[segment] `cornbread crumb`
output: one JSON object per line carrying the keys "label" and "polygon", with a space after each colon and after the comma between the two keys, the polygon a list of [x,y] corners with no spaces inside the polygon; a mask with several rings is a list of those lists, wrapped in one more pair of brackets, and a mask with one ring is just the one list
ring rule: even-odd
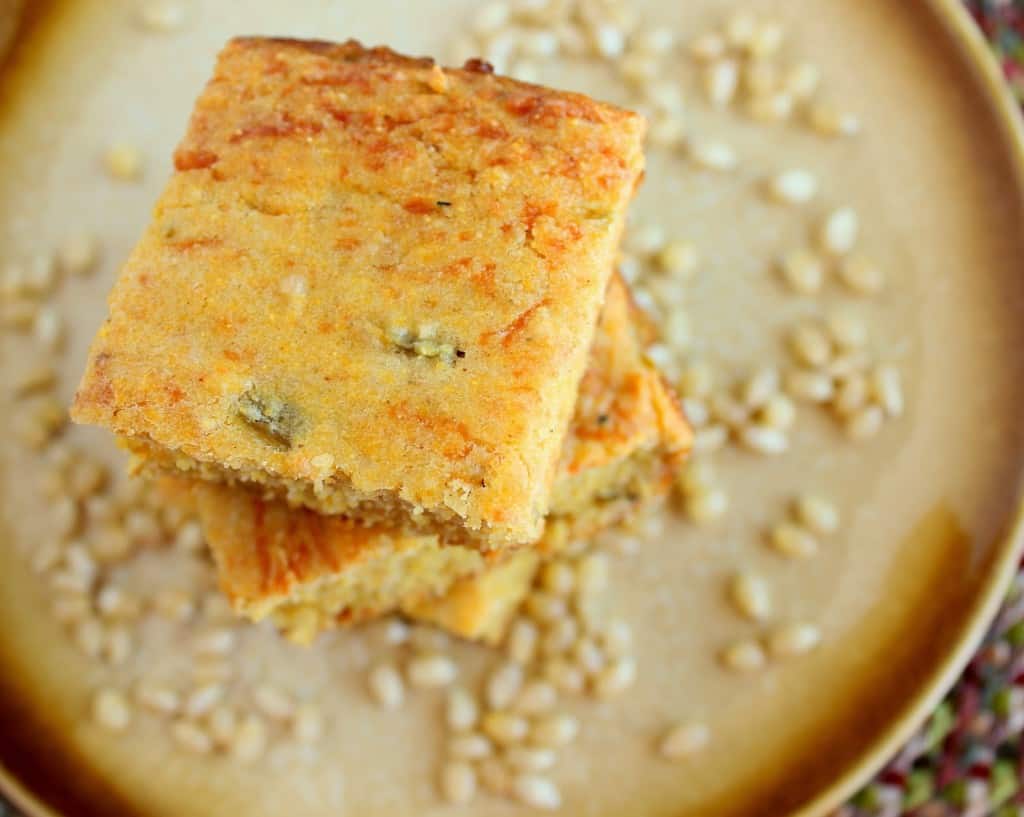
{"label": "cornbread crumb", "polygon": [[[479,68],[446,69],[378,47],[242,37],[227,44],[195,109],[152,223],[125,265],[110,297],[110,319],[97,334],[74,406],[75,420],[109,426],[153,467],[214,481],[256,483],[263,491],[325,513],[345,513],[369,523],[428,529],[485,550],[528,543],[540,536],[558,456],[611,270],[627,204],[641,176],[644,121],[639,116],[584,97],[521,84]],[[117,149],[108,163],[118,178],[137,178],[142,160],[134,149]],[[280,292],[280,281],[294,274],[308,280],[298,321],[294,294]],[[416,330],[409,355],[386,341],[390,326]],[[334,467],[325,475],[309,458],[332,454]],[[344,262],[327,278],[320,272],[325,256]],[[346,176],[321,172],[324,164],[352,169]],[[436,337],[418,332],[423,324],[439,326]],[[444,162],[436,162],[434,144],[443,146]],[[253,263],[238,266],[239,247]],[[170,274],[175,286],[159,285]]]}

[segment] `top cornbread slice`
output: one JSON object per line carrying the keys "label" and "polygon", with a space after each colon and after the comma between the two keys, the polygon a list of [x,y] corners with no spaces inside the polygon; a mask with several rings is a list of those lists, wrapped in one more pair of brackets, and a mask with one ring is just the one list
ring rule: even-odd
{"label": "top cornbread slice", "polygon": [[486,548],[531,541],[540,534],[555,471],[630,198],[642,173],[643,120],[634,114],[575,95],[495,77],[479,62],[457,70],[359,45],[244,38],[225,46],[175,156],[175,170],[109,298],[110,314],[94,341],[72,412],[74,420],[109,426],[158,466],[188,470],[203,478],[261,483],[267,492],[326,513],[417,526]]}

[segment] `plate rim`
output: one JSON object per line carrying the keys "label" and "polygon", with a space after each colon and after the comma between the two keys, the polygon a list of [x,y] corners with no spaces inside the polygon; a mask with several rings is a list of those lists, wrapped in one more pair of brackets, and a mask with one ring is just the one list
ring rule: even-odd
{"label": "plate rim", "polygon": [[[837,809],[866,784],[913,736],[960,678],[997,615],[1009,586],[1024,558],[1024,488],[1018,487],[1016,509],[1009,512],[1004,530],[994,545],[995,557],[969,615],[964,618],[958,639],[951,647],[947,655],[920,684],[917,694],[908,698],[899,715],[892,720],[870,748],[849,765],[848,769],[804,802],[779,817],[821,817]],[[926,0],[926,5],[959,53],[964,66],[972,71],[978,88],[1002,131],[1012,162],[1018,195],[1024,200],[1024,117],[989,43],[961,0]],[[1024,477],[1024,462],[1019,468]]]}

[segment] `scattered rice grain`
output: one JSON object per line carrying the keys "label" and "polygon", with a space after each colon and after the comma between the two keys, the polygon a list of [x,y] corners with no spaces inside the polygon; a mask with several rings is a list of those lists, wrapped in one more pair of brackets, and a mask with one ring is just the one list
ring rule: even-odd
{"label": "scattered rice grain", "polygon": [[794,509],[795,514],[800,523],[814,533],[820,536],[831,536],[838,531],[840,524],[840,519],[838,510],[834,504],[821,496],[810,494],[805,494],[798,497],[795,502]]}
{"label": "scattered rice grain", "polygon": [[716,60],[724,56],[726,52],[727,46],[723,37],[716,33],[712,32],[708,32],[696,38],[690,45],[690,53],[693,58],[699,61],[706,62]]}
{"label": "scattered rice grain", "polygon": [[607,555],[600,553],[592,553],[584,556],[576,562],[576,584],[578,594],[585,596],[604,592],[608,587],[610,572],[610,565]]}
{"label": "scattered rice grain", "polygon": [[76,623],[73,633],[73,640],[77,648],[85,655],[90,658],[98,658],[103,647],[105,633],[102,625],[96,618],[88,617],[82,619]]}
{"label": "scattered rice grain", "polygon": [[788,372],[784,379],[786,392],[796,399],[814,403],[826,403],[833,398],[835,391],[833,379],[823,372],[799,370]]}
{"label": "scattered rice grain", "polygon": [[257,760],[265,753],[268,738],[266,725],[263,719],[256,715],[250,713],[242,719],[235,732],[230,749],[233,758],[243,763],[251,763]]}
{"label": "scattered rice grain", "polygon": [[190,721],[181,720],[174,723],[172,727],[172,735],[177,744],[191,752],[198,754],[208,754],[213,748],[213,742],[210,736],[198,725]]}
{"label": "scattered rice grain", "polygon": [[116,666],[124,665],[132,655],[133,643],[130,631],[122,625],[116,625],[109,628],[106,634],[103,649],[103,653],[107,661]]}
{"label": "scattered rice grain", "polygon": [[746,50],[752,42],[758,30],[758,22],[756,17],[751,13],[745,10],[737,10],[730,14],[725,23],[724,30],[727,43],[733,48],[741,50]]}
{"label": "scattered rice grain", "polygon": [[573,742],[579,733],[579,723],[575,717],[566,713],[561,713],[542,717],[534,722],[530,731],[530,741],[533,745],[552,748],[557,748]]}
{"label": "scattered rice grain", "polygon": [[867,345],[868,339],[868,330],[866,324],[852,313],[843,311],[831,314],[826,321],[826,326],[833,342],[838,348],[846,350],[860,349]]}
{"label": "scattered rice grain", "polygon": [[687,397],[705,398],[710,395],[714,384],[713,372],[711,366],[705,362],[690,363],[682,372],[678,384],[681,394]]}
{"label": "scattered rice grain", "polygon": [[729,597],[736,610],[747,619],[757,622],[765,620],[771,613],[771,602],[767,586],[764,580],[750,573],[743,572],[734,576],[729,585]]}
{"label": "scattered rice grain", "polygon": [[475,797],[477,783],[476,773],[471,765],[465,762],[457,761],[444,763],[441,771],[440,786],[442,795],[446,801],[453,804],[462,805],[468,804]]}
{"label": "scattered rice grain", "polygon": [[586,680],[584,673],[581,669],[563,658],[559,657],[549,660],[544,666],[544,677],[560,691],[567,694],[578,694],[582,692],[585,686]]}
{"label": "scattered rice grain", "polygon": [[296,740],[302,743],[314,743],[319,740],[323,732],[323,716],[319,708],[311,702],[304,702],[297,706],[294,715],[292,725],[292,732]]}
{"label": "scattered rice grain", "polygon": [[234,741],[238,726],[238,720],[235,711],[228,706],[219,706],[211,711],[207,720],[207,725],[211,738],[218,747],[230,748]]}
{"label": "scattered rice grain", "polygon": [[801,169],[791,169],[780,173],[771,179],[769,186],[770,193],[775,200],[790,205],[804,204],[813,199],[818,190],[818,182],[814,175],[808,171]]}
{"label": "scattered rice grain", "polygon": [[578,636],[578,625],[575,619],[570,617],[566,617],[549,623],[541,643],[541,648],[543,653],[550,656],[562,654],[570,649]]}
{"label": "scattered rice grain", "polygon": [[769,635],[768,640],[769,649],[772,655],[779,658],[792,657],[810,652],[820,644],[821,634],[817,627],[808,623],[793,623],[779,626]]}
{"label": "scattered rice grain", "polygon": [[177,713],[181,705],[180,695],[170,687],[142,682],[136,687],[135,696],[139,704],[145,708],[156,713],[168,715]]}
{"label": "scattered rice grain", "polygon": [[780,84],[778,67],[773,61],[762,59],[753,59],[747,61],[743,69],[743,85],[748,94],[755,96],[763,96],[773,92],[778,89]]}
{"label": "scattered rice grain", "polygon": [[705,69],[703,79],[704,91],[707,99],[713,106],[721,108],[729,105],[735,97],[739,82],[739,65],[732,59],[719,59],[708,65]]}
{"label": "scattered rice grain", "polygon": [[509,21],[510,11],[508,4],[504,2],[488,2],[478,8],[471,21],[472,30],[479,35],[491,35],[503,29]]}
{"label": "scattered rice grain", "polygon": [[827,216],[820,229],[819,239],[822,249],[834,256],[844,256],[851,252],[856,245],[859,233],[859,219],[855,210],[849,207],[843,207],[833,211]]}
{"label": "scattered rice grain", "polygon": [[13,391],[16,397],[26,397],[53,388],[57,381],[57,373],[53,366],[47,363],[40,363],[32,366],[15,377],[13,381]]}
{"label": "scattered rice grain", "polygon": [[215,628],[202,633],[195,637],[193,643],[194,651],[200,655],[225,655],[233,651],[237,638],[235,633],[232,629],[224,628]]}
{"label": "scattered rice grain", "polygon": [[559,44],[557,34],[549,29],[537,29],[527,33],[522,37],[520,47],[523,54],[533,58],[548,59],[558,54]]}
{"label": "scattered rice grain", "polygon": [[515,777],[512,782],[512,789],[516,799],[525,805],[541,810],[557,810],[561,805],[561,795],[555,783],[549,779],[535,774],[522,774]]}
{"label": "scattered rice grain", "polygon": [[368,677],[368,683],[371,694],[377,704],[384,708],[393,710],[399,708],[404,700],[404,685],[401,675],[392,664],[380,664],[370,670]]}
{"label": "scattered rice grain", "polygon": [[512,746],[504,754],[504,759],[513,770],[521,772],[540,772],[547,771],[553,768],[557,761],[557,754],[553,749],[536,747]]}
{"label": "scattered rice grain", "polygon": [[738,165],[738,158],[733,148],[724,142],[716,141],[700,141],[690,145],[688,152],[690,159],[700,167],[704,169],[724,172],[732,170]]}
{"label": "scattered rice grain", "polygon": [[[522,666],[514,662],[507,662],[497,667],[488,677],[485,687],[485,699],[488,707],[492,709],[507,709],[515,699],[522,687],[524,676]],[[572,619],[565,619],[567,623]]]}
{"label": "scattered rice grain", "polygon": [[495,796],[504,797],[510,796],[512,792],[512,777],[508,768],[504,761],[496,757],[490,757],[482,760],[476,766],[477,773],[479,782],[484,789]]}
{"label": "scattered rice grain", "polygon": [[884,413],[881,407],[874,405],[868,405],[847,419],[845,427],[845,431],[850,438],[857,441],[864,441],[877,435],[881,430],[884,420]]}
{"label": "scattered rice grain", "polygon": [[729,503],[727,492],[719,488],[709,487],[704,489],[692,491],[685,499],[684,506],[687,517],[697,525],[705,525],[710,524],[722,518],[728,509]]}
{"label": "scattered rice grain", "polygon": [[520,691],[514,703],[514,709],[521,714],[532,716],[543,714],[551,711],[557,703],[558,698],[557,691],[551,683],[543,680],[534,679],[526,682]]}
{"label": "scattered rice grain", "polygon": [[885,277],[880,267],[863,255],[855,255],[843,260],[839,268],[839,276],[844,285],[853,293],[864,296],[876,295],[883,290],[885,285]]}
{"label": "scattered rice grain", "polygon": [[773,21],[761,21],[757,26],[747,45],[747,51],[754,58],[762,59],[774,56],[779,50],[784,40],[784,30],[780,23]]}
{"label": "scattered rice grain", "polygon": [[796,406],[790,398],[783,394],[776,394],[771,397],[761,409],[759,413],[759,419],[765,426],[785,431],[793,427],[796,417]]}
{"label": "scattered rice grain", "polygon": [[166,33],[180,29],[184,22],[185,15],[182,6],[176,3],[168,2],[162,2],[158,0],[150,0],[141,5],[138,10],[138,22],[145,29],[153,32]]}
{"label": "scattered rice grain", "polygon": [[825,273],[824,266],[820,258],[812,250],[800,248],[786,252],[779,261],[779,269],[782,279],[793,292],[803,295],[813,295],[820,291],[824,282]]}
{"label": "scattered rice grain", "polygon": [[560,560],[554,560],[546,563],[541,570],[541,585],[544,589],[557,595],[565,596],[570,594],[575,586],[575,575],[573,569],[567,562]]}
{"label": "scattered rice grain", "polygon": [[784,73],[782,80],[783,87],[798,101],[806,101],[815,93],[820,83],[820,70],[810,62],[800,62],[788,68]]}
{"label": "scattered rice grain", "polygon": [[107,149],[104,159],[107,170],[111,177],[120,181],[134,181],[140,178],[142,171],[142,155],[138,148],[132,145],[124,143],[118,143]]}
{"label": "scattered rice grain", "polygon": [[658,265],[665,271],[675,276],[685,279],[691,278],[696,271],[699,260],[697,249],[691,241],[683,240],[674,240],[667,243],[660,251],[657,256]]}
{"label": "scattered rice grain", "polygon": [[660,754],[668,760],[681,760],[689,758],[704,750],[710,741],[710,730],[704,723],[683,723],[673,727],[660,739],[658,747]]}
{"label": "scattered rice grain", "polygon": [[92,704],[92,712],[93,720],[100,726],[109,731],[116,732],[124,732],[129,726],[132,719],[132,711],[129,702],[119,690],[109,689],[102,689],[95,694]]}
{"label": "scattered rice grain", "polygon": [[445,655],[435,654],[424,654],[412,658],[408,663],[406,672],[407,680],[412,686],[422,688],[433,688],[446,686],[453,682],[458,674],[458,668],[454,661]]}
{"label": "scattered rice grain", "polygon": [[789,348],[794,358],[800,363],[807,366],[816,368],[826,365],[832,356],[832,344],[826,333],[814,324],[805,323],[795,326],[789,336]]}
{"label": "scattered rice grain", "polygon": [[475,726],[479,718],[479,708],[476,700],[469,691],[462,687],[457,686],[450,688],[446,700],[445,716],[447,728],[454,732],[466,732]]}
{"label": "scattered rice grain", "polygon": [[253,702],[262,713],[273,720],[287,721],[293,717],[295,712],[295,704],[290,695],[277,687],[270,684],[264,683],[256,687],[252,693]]}
{"label": "scattered rice grain", "polygon": [[696,454],[714,452],[724,447],[728,440],[728,431],[724,425],[711,425],[697,430],[694,435],[693,446],[693,452]]}
{"label": "scattered rice grain", "polygon": [[729,669],[737,672],[748,673],[756,671],[764,667],[766,660],[765,651],[758,642],[751,640],[744,640],[733,643],[724,649],[721,655],[721,661]]}
{"label": "scattered rice grain", "polygon": [[477,760],[493,755],[494,749],[492,742],[483,735],[476,732],[456,735],[448,741],[448,755],[453,758],[463,760]]}
{"label": "scattered rice grain", "polygon": [[529,722],[523,717],[510,712],[498,711],[493,711],[485,714],[481,721],[481,727],[485,734],[498,743],[504,745],[516,743],[525,739],[530,730]]}
{"label": "scattered rice grain", "polygon": [[854,373],[842,379],[838,386],[833,404],[834,409],[841,417],[849,417],[861,411],[868,400],[869,392],[867,380],[859,371]]}
{"label": "scattered rice grain", "polygon": [[539,630],[534,622],[526,618],[516,618],[510,627],[505,649],[510,658],[524,665],[531,662],[535,654],[539,636]]}
{"label": "scattered rice grain", "polygon": [[644,88],[643,94],[647,102],[660,114],[681,115],[684,110],[684,102],[681,87],[676,83],[665,79],[648,83]]}
{"label": "scattered rice grain", "polygon": [[748,449],[761,455],[779,455],[789,450],[789,437],[784,431],[778,428],[760,424],[752,424],[742,429],[739,435],[740,442]]}
{"label": "scattered rice grain", "polygon": [[224,698],[225,688],[220,683],[209,683],[198,687],[187,696],[184,703],[183,711],[189,718],[199,718],[211,711]]}
{"label": "scattered rice grain", "polygon": [[626,38],[624,32],[619,28],[611,24],[604,23],[596,26],[591,30],[591,45],[596,56],[609,60],[618,58],[623,54],[626,44]]}
{"label": "scattered rice grain", "polygon": [[586,637],[578,640],[573,646],[572,655],[579,670],[587,676],[593,678],[603,671],[607,664],[607,657],[604,651],[593,639]]}
{"label": "scattered rice grain", "polygon": [[756,372],[741,385],[741,396],[743,401],[750,409],[760,409],[779,391],[780,381],[778,370],[772,367],[764,367]]}
{"label": "scattered rice grain", "polygon": [[646,224],[629,228],[626,235],[625,244],[629,252],[642,256],[648,256],[656,254],[665,246],[666,240],[664,230],[656,224]]}
{"label": "scattered rice grain", "polygon": [[600,698],[607,698],[619,695],[629,688],[635,683],[637,675],[637,665],[635,659],[627,656],[616,660],[599,672],[594,680],[593,692]]}
{"label": "scattered rice grain", "polygon": [[870,388],[872,396],[883,410],[887,416],[895,418],[902,416],[905,407],[900,372],[894,366],[886,364],[880,364],[870,373]]}
{"label": "scattered rice grain", "polygon": [[860,120],[852,114],[841,111],[828,103],[818,102],[811,105],[808,109],[808,121],[812,129],[820,135],[830,137],[851,136],[860,132]]}
{"label": "scattered rice grain", "polygon": [[810,558],[817,554],[820,548],[817,540],[812,533],[802,526],[787,522],[782,522],[773,527],[769,535],[769,540],[772,548],[782,555],[796,559],[805,559]]}
{"label": "scattered rice grain", "polygon": [[684,414],[692,427],[699,428],[704,426],[710,421],[710,412],[706,404],[699,399],[684,397],[681,402]]}
{"label": "scattered rice grain", "polygon": [[746,111],[748,116],[755,121],[766,123],[776,123],[787,119],[791,116],[794,106],[794,100],[787,92],[780,90],[772,93],[751,98],[747,102]]}

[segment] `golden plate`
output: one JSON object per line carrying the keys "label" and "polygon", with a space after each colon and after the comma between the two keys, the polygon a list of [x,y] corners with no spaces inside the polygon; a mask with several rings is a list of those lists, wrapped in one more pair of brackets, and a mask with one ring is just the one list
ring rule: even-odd
{"label": "golden plate", "polygon": [[[889,271],[891,286],[881,299],[853,304],[870,316],[879,344],[908,375],[908,413],[868,444],[847,444],[817,412],[800,421],[793,452],[778,461],[729,450],[718,463],[736,511],[722,526],[700,531],[675,520],[632,561],[617,563],[622,608],[643,630],[636,692],[588,724],[581,745],[558,773],[570,813],[686,814],[710,817],[822,815],[853,793],[912,732],[962,670],[999,603],[1024,541],[1021,489],[1024,436],[1024,229],[1024,140],[1017,110],[982,39],[956,0],[895,3],[890,0],[752,0],[749,6],[784,20],[794,50],[821,66],[830,96],[861,115],[866,130],[858,139],[825,142],[793,126],[771,131],[692,103],[698,135],[725,135],[744,160],[734,175],[695,171],[678,156],[654,153],[637,213],[697,242],[704,257],[701,274],[687,295],[697,348],[737,375],[758,359],[785,360],[780,337],[816,303],[784,296],[769,269],[771,256],[800,240],[827,205],[853,204],[864,217],[864,245]],[[142,227],[190,105],[223,39],[237,32],[363,39],[418,53],[437,53],[473,4],[468,1],[188,3],[184,31],[165,35],[139,32],[129,2],[71,0],[32,11],[0,88],[0,236],[5,256],[22,257],[84,226],[104,236],[103,273],[69,285],[59,298],[73,325],[60,394],[68,397],[117,263]],[[308,792],[326,791],[330,775],[309,769],[286,775],[240,772],[221,759],[169,754],[165,735],[148,722],[139,737],[110,738],[86,724],[90,688],[105,676],[70,648],[62,631],[45,613],[45,593],[14,546],[1,549],[0,787],[30,815],[147,814],[201,814],[338,814]],[[351,671],[330,675],[338,723],[328,743],[354,814],[387,813],[375,792],[409,789],[389,810],[429,812],[438,751],[428,730],[431,702],[411,704],[403,719],[387,719],[361,703],[361,678]],[[827,635],[816,653],[749,679],[723,673],[714,657],[725,643],[753,632],[722,603],[724,579],[737,568],[752,568],[771,580],[780,618],[813,618]],[[811,562],[787,565],[764,547],[761,536],[796,491],[830,492],[843,506],[843,532]],[[10,444],[3,454],[4,541],[42,536],[48,520],[32,486],[33,463]],[[749,194],[765,173],[799,163],[826,180],[823,197],[800,216]],[[712,725],[713,743],[687,766],[668,765],[649,749],[653,736],[669,718],[697,718]],[[734,5],[726,0],[639,3],[641,13],[690,37],[722,18]],[[147,162],[142,184],[115,184],[103,175],[99,158],[107,145],[124,140],[144,146]],[[541,76],[626,100],[608,73],[589,68]],[[267,654],[316,672],[319,653],[294,654],[275,642]],[[17,370],[24,347],[4,336],[4,378]],[[478,800],[472,814],[511,813],[498,801]],[[852,302],[832,284],[819,304],[849,306]],[[84,444],[110,448],[104,434],[75,432]],[[481,656],[467,646],[459,650],[471,663]]]}

